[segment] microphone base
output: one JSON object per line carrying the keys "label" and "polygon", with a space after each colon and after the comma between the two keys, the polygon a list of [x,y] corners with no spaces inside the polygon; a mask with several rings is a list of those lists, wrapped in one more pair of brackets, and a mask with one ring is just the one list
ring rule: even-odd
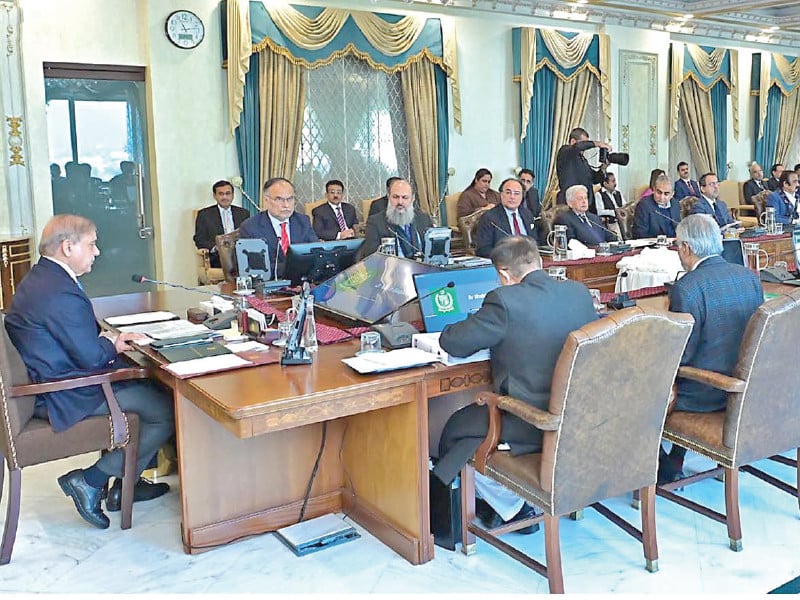
{"label": "microphone base", "polygon": [[265,293],[273,291],[291,286],[291,280],[281,279],[279,280],[275,280],[259,281],[255,282],[254,286],[257,293]]}
{"label": "microphone base", "polygon": [[382,345],[391,349],[410,347],[413,335],[420,332],[408,322],[398,322],[396,323],[389,323],[374,325],[370,328],[378,332],[381,336]]}
{"label": "microphone base", "polygon": [[287,346],[282,356],[280,363],[283,366],[299,365],[312,363],[312,357],[304,347],[297,347],[290,350]]}

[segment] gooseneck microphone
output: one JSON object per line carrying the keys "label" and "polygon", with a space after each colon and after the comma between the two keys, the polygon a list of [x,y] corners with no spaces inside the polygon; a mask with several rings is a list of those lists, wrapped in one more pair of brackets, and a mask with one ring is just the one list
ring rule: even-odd
{"label": "gooseneck microphone", "polygon": [[230,295],[215,292],[202,288],[182,285],[169,282],[152,279],[144,275],[135,274],[131,276],[131,280],[137,283],[143,284],[147,283],[166,286],[204,294],[207,295],[217,296],[232,301],[238,301],[238,298]]}

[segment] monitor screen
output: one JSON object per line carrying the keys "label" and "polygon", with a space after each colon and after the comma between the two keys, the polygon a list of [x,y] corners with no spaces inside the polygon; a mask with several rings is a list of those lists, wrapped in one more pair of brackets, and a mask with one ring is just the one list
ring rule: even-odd
{"label": "monitor screen", "polygon": [[446,325],[466,319],[468,315],[476,312],[480,308],[487,293],[500,285],[497,272],[493,266],[451,270],[435,273],[414,275],[414,282],[420,302],[420,308],[426,332],[441,332]]}
{"label": "monitor screen", "polygon": [[723,249],[722,256],[727,262],[740,265],[745,266],[742,241],[739,239],[723,239]]}
{"label": "monitor screen", "polygon": [[418,262],[404,258],[375,253],[319,285],[313,292],[316,306],[335,314],[356,321],[372,324],[381,320],[397,309],[415,298],[416,294],[412,277],[415,274],[442,271],[439,267]]}
{"label": "monitor screen", "polygon": [[363,238],[354,238],[354,239],[323,241],[289,245],[283,277],[290,280],[294,284],[304,281],[316,283],[326,280],[354,264],[356,260],[356,256],[363,242]]}
{"label": "monitor screen", "polygon": [[792,232],[793,252],[794,251],[793,255],[795,263],[794,271],[800,271],[800,229],[794,229]]}

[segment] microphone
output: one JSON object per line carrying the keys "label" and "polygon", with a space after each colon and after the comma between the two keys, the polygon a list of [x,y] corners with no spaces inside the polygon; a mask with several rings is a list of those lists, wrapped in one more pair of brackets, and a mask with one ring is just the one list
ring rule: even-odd
{"label": "microphone", "polygon": [[664,218],[670,221],[674,224],[679,224],[679,221],[678,221],[663,213],[657,210],[656,213],[663,217]]}
{"label": "microphone", "polygon": [[[616,237],[618,242],[622,242],[624,241],[621,235],[612,230],[609,229],[599,223],[592,222],[587,215],[586,218],[588,223],[589,222],[591,227],[598,227],[601,229],[610,233]],[[584,213],[585,216],[588,213]]]}
{"label": "microphone", "polygon": [[[406,241],[409,246],[415,251],[414,257],[405,257],[408,258],[413,258],[419,256],[424,256],[424,252],[410,240],[406,239],[404,235],[401,235],[399,231],[396,228],[397,226],[393,224],[388,224],[391,232],[394,233],[396,248],[400,248],[400,242],[399,237]],[[413,221],[410,225],[415,233],[417,238],[419,238],[419,233],[414,225]]]}
{"label": "microphone", "polygon": [[255,208],[257,213],[261,211],[260,207],[253,201],[242,187],[243,180],[240,176],[236,176],[231,178],[231,183],[239,189],[243,197],[249,202],[251,206]]}
{"label": "microphone", "polygon": [[230,295],[212,292],[207,289],[196,287],[182,285],[169,282],[152,279],[144,275],[134,274],[131,278],[132,281],[138,283],[143,284],[147,283],[166,286],[209,295],[218,296],[227,300],[238,301],[238,298]]}
{"label": "microphone", "polygon": [[[384,323],[373,325],[371,329],[378,332],[381,336],[383,345],[392,349],[406,347],[410,346],[413,334],[420,333],[414,326],[407,322],[397,320],[397,316],[402,306],[400,306],[393,311],[384,319]],[[419,303],[423,300],[446,289],[455,287],[455,282],[451,280],[446,284],[427,293],[417,298]]]}

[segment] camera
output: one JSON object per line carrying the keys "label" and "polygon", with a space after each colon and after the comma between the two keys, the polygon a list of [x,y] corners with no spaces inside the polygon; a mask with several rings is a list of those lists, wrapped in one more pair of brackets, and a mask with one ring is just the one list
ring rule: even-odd
{"label": "camera", "polygon": [[605,148],[599,148],[599,157],[601,162],[615,164],[622,166],[627,166],[630,158],[628,153],[616,153],[610,152]]}

